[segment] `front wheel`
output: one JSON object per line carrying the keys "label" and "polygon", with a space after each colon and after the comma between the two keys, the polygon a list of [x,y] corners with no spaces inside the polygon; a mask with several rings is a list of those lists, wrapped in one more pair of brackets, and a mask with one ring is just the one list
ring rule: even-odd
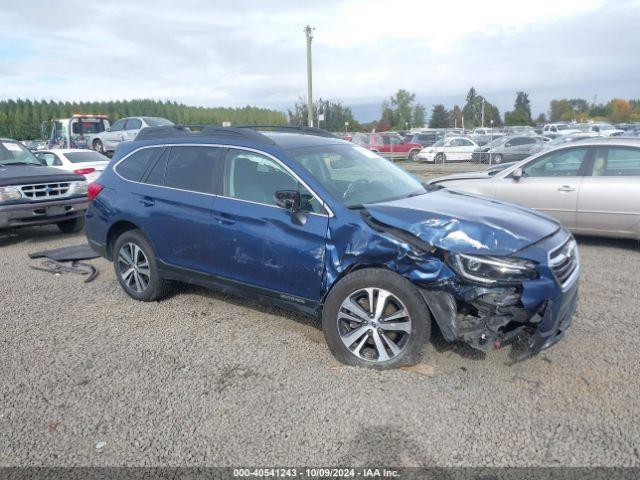
{"label": "front wheel", "polygon": [[493,156],[492,161],[493,164],[501,164],[503,160],[503,158],[501,154],[497,154]]}
{"label": "front wheel", "polygon": [[420,361],[425,344],[430,335],[430,314],[424,300],[415,286],[403,277],[390,271],[381,269],[362,269],[347,275],[335,285],[327,297],[323,311],[322,322],[324,336],[331,351],[338,360],[348,365],[379,369],[387,369],[416,364]]}
{"label": "front wheel", "polygon": [[83,217],[78,217],[73,219],[61,221],[56,224],[60,231],[64,233],[76,233],[80,232],[84,228],[85,218]]}
{"label": "front wheel", "polygon": [[416,161],[417,156],[419,152],[419,150],[411,150],[409,153],[408,157],[408,161]]}
{"label": "front wheel", "polygon": [[129,230],[118,237],[113,248],[113,260],[116,276],[121,286],[130,297],[143,301],[153,301],[166,296],[169,292],[169,283],[162,279],[158,270],[154,252],[148,241],[140,230]]}
{"label": "front wheel", "polygon": [[444,164],[445,160],[446,162],[446,157],[444,153],[438,153],[435,155],[434,162],[435,163],[440,163]]}

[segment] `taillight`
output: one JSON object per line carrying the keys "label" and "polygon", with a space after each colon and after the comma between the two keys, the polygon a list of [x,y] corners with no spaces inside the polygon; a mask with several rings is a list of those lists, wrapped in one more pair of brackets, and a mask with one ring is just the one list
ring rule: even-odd
{"label": "taillight", "polygon": [[93,182],[88,185],[87,190],[87,194],[89,201],[91,201],[102,191],[104,187],[101,184]]}
{"label": "taillight", "polygon": [[76,174],[85,175],[91,173],[95,171],[95,168],[92,168],[88,167],[90,168],[85,168],[77,169],[73,171]]}

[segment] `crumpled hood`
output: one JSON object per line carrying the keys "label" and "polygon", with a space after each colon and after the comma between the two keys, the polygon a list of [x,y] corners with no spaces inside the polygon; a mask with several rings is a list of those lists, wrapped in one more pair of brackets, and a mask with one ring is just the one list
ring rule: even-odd
{"label": "crumpled hood", "polygon": [[367,212],[379,223],[408,232],[430,245],[448,251],[471,254],[509,255],[556,232],[561,227],[555,220],[526,208],[488,198],[450,190],[442,189],[430,193],[410,198],[374,204],[365,205]]}

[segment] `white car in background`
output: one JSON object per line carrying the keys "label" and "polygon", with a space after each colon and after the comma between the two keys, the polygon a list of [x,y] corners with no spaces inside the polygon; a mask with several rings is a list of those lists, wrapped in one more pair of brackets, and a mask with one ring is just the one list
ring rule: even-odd
{"label": "white car in background", "polygon": [[447,137],[436,142],[432,146],[422,149],[416,157],[417,161],[422,162],[443,163],[446,161],[464,161],[471,160],[472,154],[479,146],[476,142],[466,137]]}
{"label": "white car in background", "polygon": [[112,153],[120,142],[133,140],[141,129],[147,127],[151,127],[173,125],[172,121],[159,117],[127,117],[119,119],[115,122],[103,132],[93,137],[90,147],[97,152],[102,153]]}
{"label": "white car in background", "polygon": [[606,137],[617,136],[623,135],[624,131],[616,128],[612,125],[608,123],[586,123],[584,124],[575,124],[576,128],[580,130],[582,133],[586,133],[595,136],[602,136]]}
{"label": "white car in background", "polygon": [[77,174],[84,175],[88,183],[95,182],[110,161],[106,156],[94,151],[85,149],[53,149],[51,150],[43,150],[32,152],[43,164],[54,167],[73,172]]}
{"label": "white car in background", "polygon": [[573,134],[582,132],[574,126],[564,123],[553,123],[544,125],[542,132],[542,135],[552,138],[556,138],[560,136]]}

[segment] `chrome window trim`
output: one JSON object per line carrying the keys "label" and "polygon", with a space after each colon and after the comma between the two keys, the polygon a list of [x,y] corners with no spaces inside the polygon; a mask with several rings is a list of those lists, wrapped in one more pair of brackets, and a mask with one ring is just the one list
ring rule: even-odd
{"label": "chrome window trim", "polygon": [[128,153],[111,167],[115,174],[123,180],[132,183],[173,190],[231,199],[261,205],[282,209],[282,207],[274,205],[251,201],[228,196],[182,189],[130,180],[124,177],[117,171],[117,167],[125,160],[138,151],[149,148],[160,148],[184,146],[212,147],[229,149],[232,148],[248,151],[262,155],[273,160],[283,167],[294,179],[304,186],[321,205],[326,210],[326,214],[311,212],[304,212],[309,214],[331,218],[335,216],[332,210],[322,198],[312,189],[294,172],[278,158],[268,153],[258,149],[248,147],[224,144],[194,143],[164,143],[160,144],[149,145],[140,147]]}

